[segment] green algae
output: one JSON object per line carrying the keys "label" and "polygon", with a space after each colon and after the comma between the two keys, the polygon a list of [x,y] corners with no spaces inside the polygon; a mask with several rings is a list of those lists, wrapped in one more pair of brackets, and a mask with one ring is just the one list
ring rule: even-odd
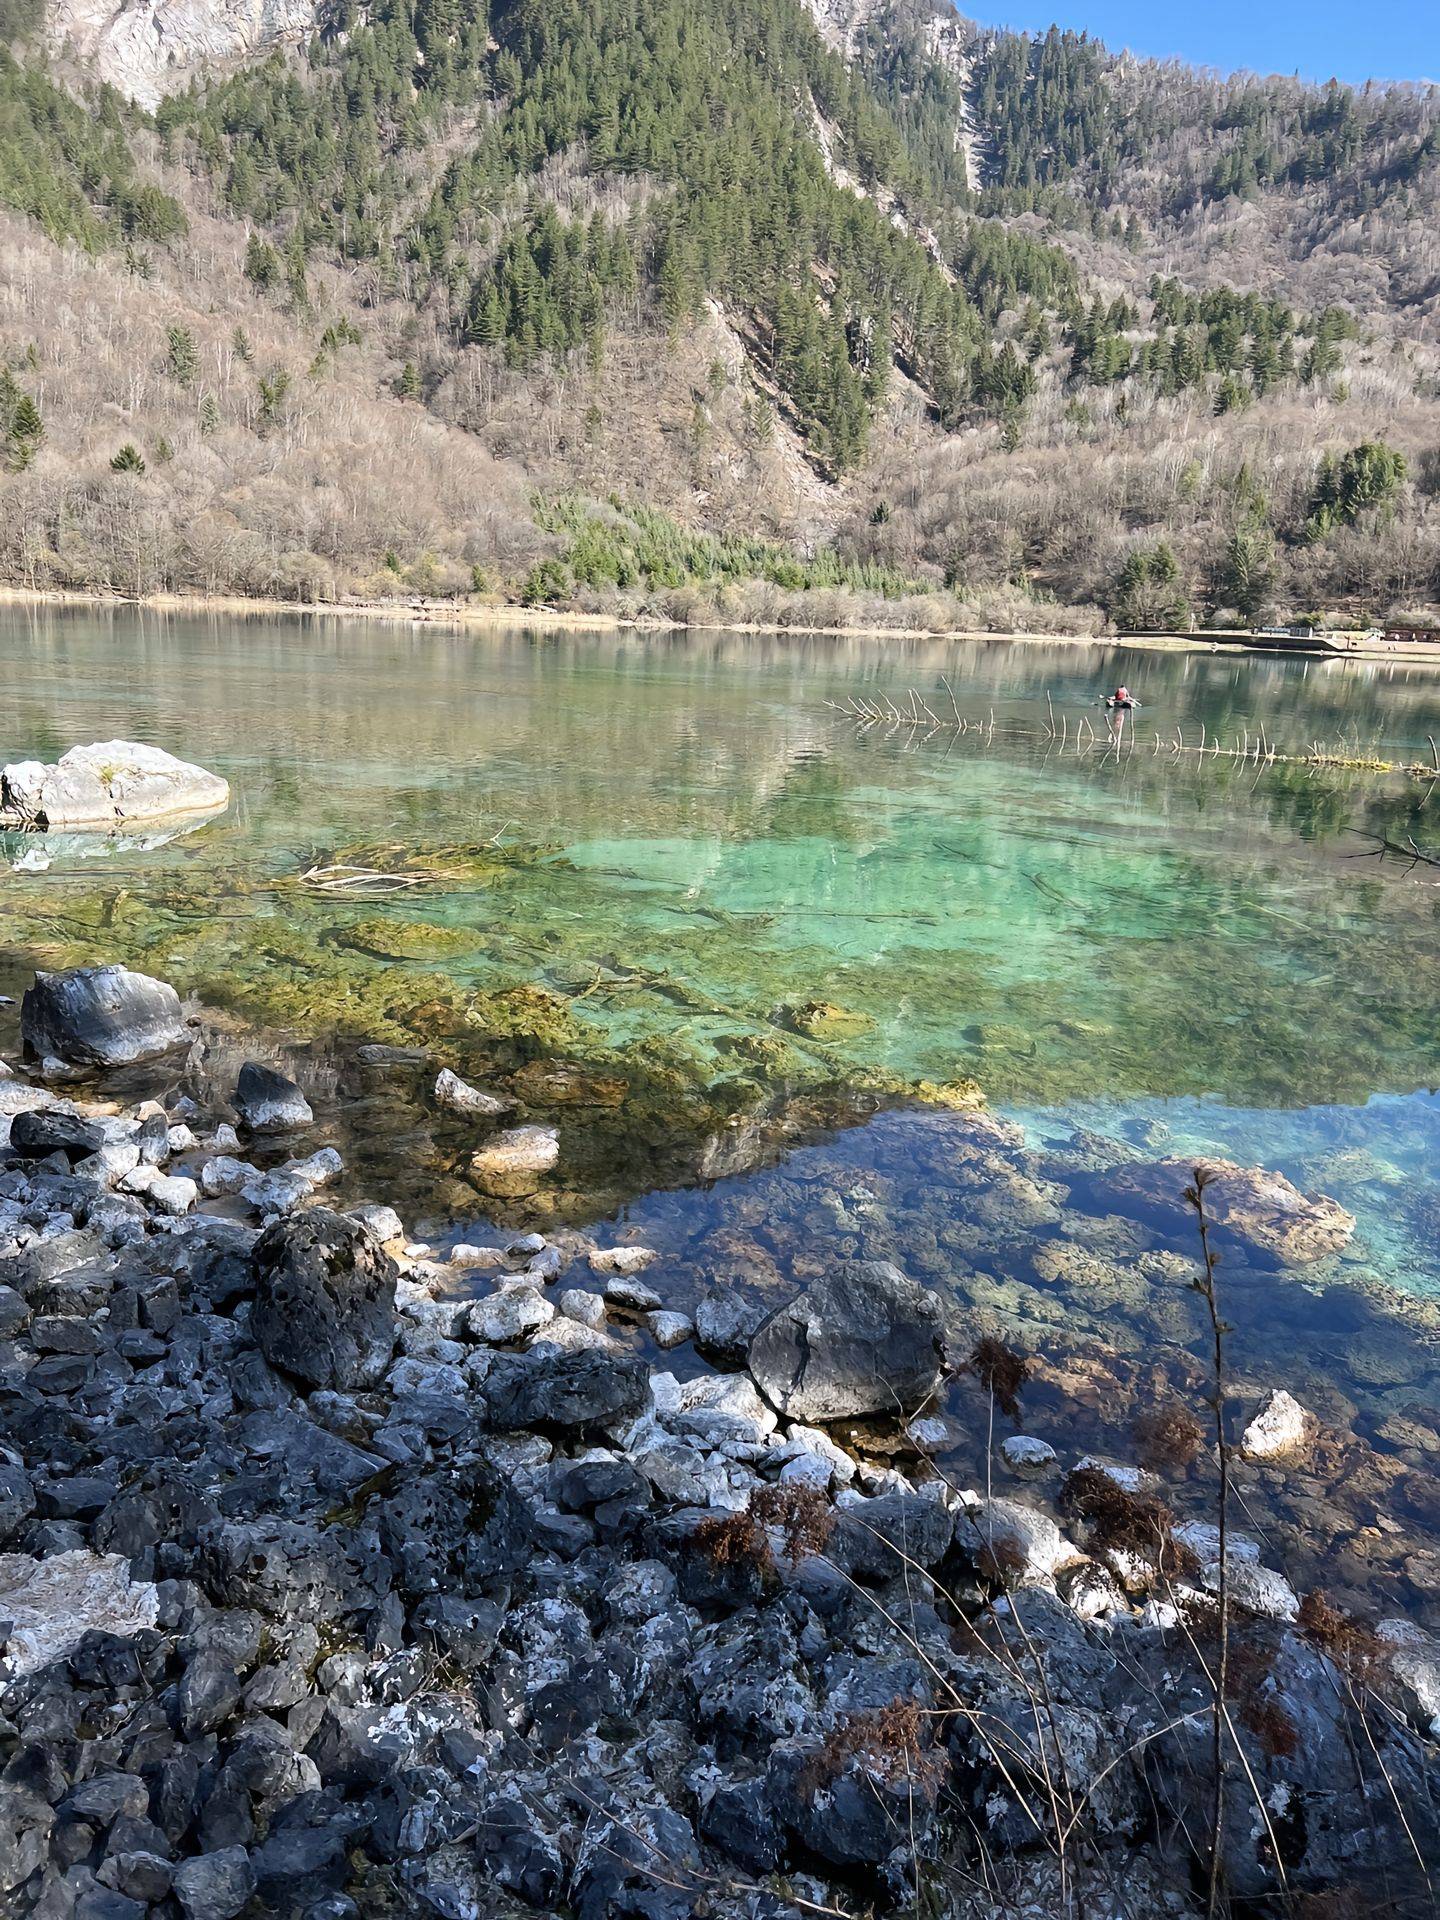
{"label": "green algae", "polygon": [[484,936],[477,930],[440,925],[425,921],[395,920],[373,917],[353,923],[337,932],[335,938],[340,945],[381,960],[441,962],[474,953],[484,945]]}
{"label": "green algae", "polygon": [[838,1042],[870,1031],[875,1023],[870,1015],[844,1008],[822,1000],[810,1000],[784,1010],[784,1018],[795,1031],[811,1039]]}

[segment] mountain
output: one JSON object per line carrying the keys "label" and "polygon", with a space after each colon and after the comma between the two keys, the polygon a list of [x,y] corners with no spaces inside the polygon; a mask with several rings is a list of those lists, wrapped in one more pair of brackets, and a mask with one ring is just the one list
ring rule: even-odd
{"label": "mountain", "polygon": [[175,0],[118,7],[110,0],[2,0],[0,21],[0,203],[11,275],[0,310],[0,429],[8,472],[0,573],[22,584],[328,597],[436,594],[786,623],[1073,628],[1290,612],[1367,618],[1440,600],[1440,90],[1219,77],[1113,54],[1083,35],[994,32],[919,0],[495,0],[489,13],[465,0]]}

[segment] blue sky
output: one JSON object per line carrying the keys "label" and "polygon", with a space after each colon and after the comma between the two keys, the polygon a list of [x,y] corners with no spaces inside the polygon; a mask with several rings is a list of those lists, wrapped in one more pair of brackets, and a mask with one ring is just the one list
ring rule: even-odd
{"label": "blue sky", "polygon": [[1192,63],[1228,71],[1241,67],[1318,79],[1440,79],[1440,0],[1213,0],[1200,5],[1165,0],[1052,0],[1049,11],[1026,0],[966,0],[959,10],[985,23],[1040,31],[1052,23],[1088,31],[1111,47],[1158,57],[1178,56]]}

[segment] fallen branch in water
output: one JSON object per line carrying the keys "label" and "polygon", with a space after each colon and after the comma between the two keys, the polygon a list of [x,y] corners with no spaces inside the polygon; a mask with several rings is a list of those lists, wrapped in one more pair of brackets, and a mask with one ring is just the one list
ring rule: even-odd
{"label": "fallen branch in water", "polygon": [[298,883],[317,891],[327,893],[354,892],[359,890],[376,891],[384,893],[401,892],[421,886],[437,876],[418,874],[386,873],[379,870],[338,864],[324,867],[313,867],[298,876]]}
{"label": "fallen branch in water", "polygon": [[1376,844],[1365,853],[1348,856],[1352,858],[1365,857],[1374,857],[1382,859],[1389,853],[1405,859],[1410,863],[1407,872],[1417,864],[1440,868],[1440,856],[1429,852],[1419,847],[1412,836],[1408,835],[1403,843],[1392,840],[1383,835],[1369,834],[1362,829],[1351,828],[1346,831],[1375,840]]}
{"label": "fallen branch in water", "polygon": [[[1244,727],[1228,746],[1202,728],[1200,741],[1188,740],[1178,723],[1169,737],[1152,731],[1151,758],[1166,754],[1177,761],[1186,754],[1212,760],[1222,759],[1263,769],[1278,765],[1386,774],[1428,782],[1431,787],[1440,782],[1440,746],[1428,735],[1432,759],[1406,762],[1314,741],[1305,752],[1284,751],[1271,739],[1262,723],[1253,731]],[[885,695],[856,695],[824,702],[831,710],[858,721],[865,730],[885,722],[892,733],[897,727],[924,728],[925,741],[942,732],[950,739],[973,736],[992,742],[997,724],[993,707],[984,720],[962,716],[948,681],[940,680],[950,698],[954,718],[940,719],[914,688],[908,689],[904,706]],[[1047,719],[1035,735],[1009,733],[1010,740],[1034,738],[1079,756],[1097,753],[1106,758],[1122,745],[1132,753],[1140,739],[1134,726],[1096,731],[1086,714],[1080,714],[1072,735],[1067,712],[1057,716],[1047,690]]]}

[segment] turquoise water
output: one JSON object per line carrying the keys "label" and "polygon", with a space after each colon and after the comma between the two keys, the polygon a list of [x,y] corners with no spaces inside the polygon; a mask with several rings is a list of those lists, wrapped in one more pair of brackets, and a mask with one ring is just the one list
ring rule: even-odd
{"label": "turquoise water", "polygon": [[[1187,1229],[1106,1209],[1088,1188],[1096,1167],[1133,1157],[1229,1155],[1338,1197],[1358,1221],[1345,1253],[1293,1273],[1233,1262],[1223,1276],[1242,1389],[1287,1383],[1339,1434],[1325,1485],[1246,1490],[1259,1515],[1289,1524],[1303,1572],[1427,1615],[1440,1588],[1433,1464],[1440,1451],[1440,869],[1373,855],[1377,835],[1440,847],[1440,798],[1413,777],[1177,754],[1172,744],[1255,733],[1301,752],[1318,740],[1397,761],[1428,758],[1440,704],[1429,675],[1388,665],[995,642],[964,645],[510,629],[475,636],[360,623],[45,612],[0,618],[7,701],[0,758],[52,757],[74,742],[132,736],[220,770],[233,784],[228,814],[158,845],[6,839],[0,990],[17,993],[33,965],[119,957],[169,977],[244,1031],[210,1038],[210,1073],[223,1086],[257,1022],[293,1054],[363,1188],[436,1237],[558,1217],[655,1244],[657,1285],[678,1306],[709,1282],[770,1294],[857,1252],[895,1259],[1038,1358],[1025,1416],[1034,1432],[1125,1453],[1134,1408],[1204,1393]],[[440,1060],[514,1092],[524,1116],[560,1125],[562,1167],[541,1192],[486,1202],[464,1176],[474,1128],[434,1112],[427,1090]],[[954,1134],[964,1117],[902,1100],[907,1088],[974,1080],[1021,1134],[977,1173]],[[1101,692],[1123,679],[1145,705],[1120,749],[1090,748]],[[306,878],[342,860],[417,880],[400,893],[322,891]],[[948,724],[864,724],[839,709],[859,694],[908,704],[911,687]],[[963,1377],[951,1390],[958,1465],[986,1425]],[[373,1040],[424,1048],[424,1064],[373,1064],[357,1050]],[[14,1011],[0,1011],[0,1052],[14,1046]]]}
{"label": "turquoise water", "polygon": [[[1152,733],[1236,737],[1263,722],[1282,744],[1344,739],[1408,758],[1436,725],[1433,682],[1388,666],[995,643],[962,647],[717,636],[505,632],[477,639],[375,626],[46,613],[5,616],[0,651],[9,690],[4,756],[56,754],[72,741],[133,734],[220,769],[235,788],[230,814],[169,846],[110,859],[127,892],[112,944],[170,944],[197,981],[223,963],[252,969],[246,936],[286,929],[341,950],[354,921],[428,922],[464,934],[441,954],[445,973],[468,987],[493,988],[524,977],[567,994],[592,986],[574,1017],[619,1044],[663,1033],[705,1072],[728,1070],[736,1044],[772,1035],[781,1009],[817,997],[860,1017],[825,1059],[940,1080],[974,1074],[994,1097],[1029,1102],[1194,1093],[1287,1108],[1413,1091],[1435,1077],[1435,874],[1369,859],[1355,828],[1426,831],[1417,783],[1156,754]],[[543,863],[374,903],[255,892],[344,847],[383,845],[391,859],[498,837],[501,847],[554,846]],[[1078,757],[1043,738],[1051,712],[1068,730],[1101,719],[1096,694],[1123,677],[1146,702],[1126,752]],[[974,731],[856,726],[826,702],[918,686],[937,713],[950,714],[942,674]],[[33,917],[66,910],[99,866],[61,847],[49,875],[10,878],[17,949],[34,940]],[[219,902],[227,920],[206,944],[194,919]]]}

